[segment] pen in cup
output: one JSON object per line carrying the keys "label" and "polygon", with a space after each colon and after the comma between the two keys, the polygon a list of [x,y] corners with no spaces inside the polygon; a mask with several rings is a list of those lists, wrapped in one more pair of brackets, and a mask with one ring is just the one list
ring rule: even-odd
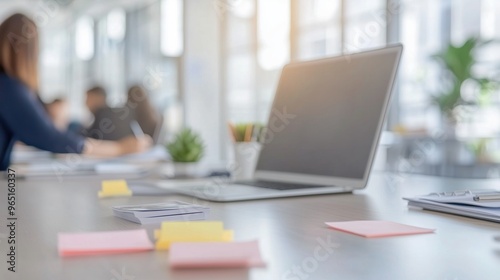
{"label": "pen in cup", "polygon": [[247,142],[251,142],[252,138],[253,124],[248,124],[246,127],[244,136],[244,140],[242,141]]}
{"label": "pen in cup", "polygon": [[228,127],[233,140],[233,142],[237,142],[238,140],[238,139],[235,127],[234,126],[232,123],[228,123]]}

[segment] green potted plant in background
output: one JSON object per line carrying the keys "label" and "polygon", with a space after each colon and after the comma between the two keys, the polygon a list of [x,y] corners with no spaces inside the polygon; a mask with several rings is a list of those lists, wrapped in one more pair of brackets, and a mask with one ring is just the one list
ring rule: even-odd
{"label": "green potted plant in background", "polygon": [[166,147],[170,155],[173,162],[174,171],[173,172],[175,177],[193,177],[196,175],[197,163],[202,159],[205,150],[205,146],[200,135],[188,128],[184,128],[175,136],[174,140],[168,143]]}
{"label": "green potted plant in background", "polygon": [[[433,99],[434,103],[438,106],[441,112],[444,129],[444,133],[452,139],[456,138],[455,137],[457,122],[471,121],[474,112],[491,104],[491,96],[498,86],[498,81],[492,79],[487,77],[480,77],[475,73],[474,68],[479,64],[476,58],[476,55],[480,48],[493,41],[483,41],[477,38],[470,38],[461,45],[457,46],[450,44],[446,49],[432,57],[442,64],[444,71],[444,77],[443,81],[446,86],[444,90],[438,94],[434,95]],[[485,162],[488,157],[485,153],[488,140],[484,139],[477,139],[472,141],[468,146],[469,150],[473,153],[477,161]]]}
{"label": "green potted plant in background", "polygon": [[[470,38],[461,45],[455,46],[451,44],[444,50],[432,56],[436,60],[442,64],[444,72],[444,80],[447,85],[443,91],[433,96],[432,100],[439,108],[443,117],[444,125],[453,129],[460,117],[457,107],[463,105],[485,105],[486,102],[480,102],[487,100],[489,95],[492,91],[495,82],[485,77],[477,77],[471,69],[478,63],[475,57],[475,52],[481,47],[491,41],[482,41],[476,38]],[[464,100],[463,95],[464,83],[475,84],[480,90],[480,95],[474,100]]]}

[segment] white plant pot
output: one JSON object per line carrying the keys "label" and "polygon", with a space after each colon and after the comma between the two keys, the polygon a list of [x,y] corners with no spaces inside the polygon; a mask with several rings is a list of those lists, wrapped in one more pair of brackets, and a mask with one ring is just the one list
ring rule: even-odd
{"label": "white plant pot", "polygon": [[198,162],[187,163],[175,162],[174,162],[172,166],[173,166],[172,175],[176,178],[192,178],[197,176],[198,170]]}

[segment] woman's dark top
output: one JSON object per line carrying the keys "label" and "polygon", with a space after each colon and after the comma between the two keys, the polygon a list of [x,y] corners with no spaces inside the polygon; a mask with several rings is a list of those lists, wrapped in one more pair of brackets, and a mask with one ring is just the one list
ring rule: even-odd
{"label": "woman's dark top", "polygon": [[10,158],[15,141],[20,141],[28,145],[44,150],[56,153],[82,153],[84,146],[85,138],[69,133],[59,131],[54,125],[50,119],[43,106],[32,91],[21,82],[6,75],[0,72],[0,170],[6,170],[10,163]]}

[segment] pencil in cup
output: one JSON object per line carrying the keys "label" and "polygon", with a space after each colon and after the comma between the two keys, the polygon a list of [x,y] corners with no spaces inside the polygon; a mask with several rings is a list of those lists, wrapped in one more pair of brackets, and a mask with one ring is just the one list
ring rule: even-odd
{"label": "pencil in cup", "polygon": [[228,123],[228,127],[231,135],[234,142],[260,142],[264,128],[261,124],[248,123],[236,124]]}

